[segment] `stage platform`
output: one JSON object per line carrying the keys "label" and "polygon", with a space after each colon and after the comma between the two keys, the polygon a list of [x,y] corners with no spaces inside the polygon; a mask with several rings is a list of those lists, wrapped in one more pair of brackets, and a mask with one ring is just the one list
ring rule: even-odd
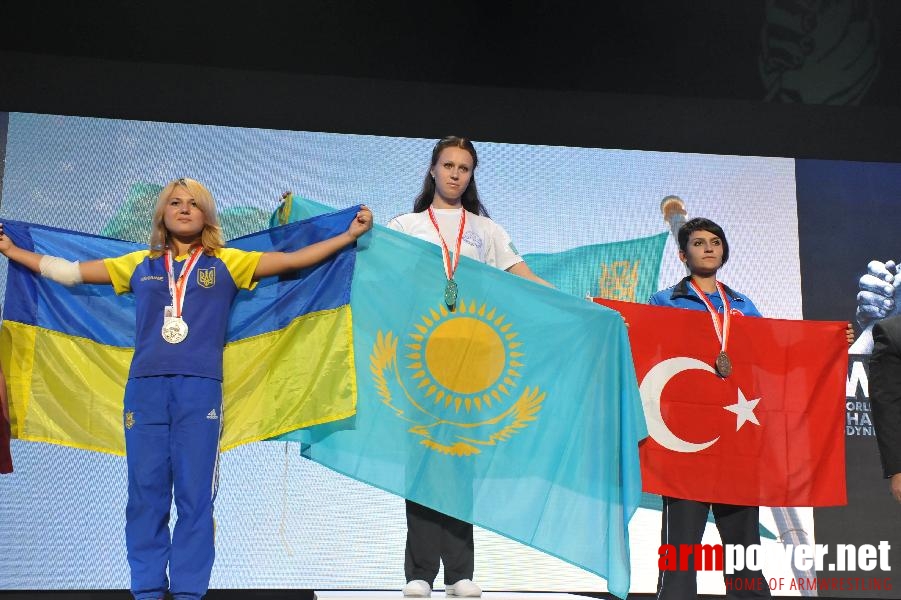
{"label": "stage platform", "polygon": [[[316,591],[313,596],[318,600],[399,600],[404,598],[403,594],[399,591]],[[587,600],[591,597],[564,593],[512,592],[484,591],[481,597],[486,600]],[[447,597],[443,590],[434,590],[431,595],[431,599],[443,599]]]}
{"label": "stage platform", "polygon": [[[367,600],[403,599],[401,591],[315,591],[307,589],[258,590],[244,589],[220,590],[209,590],[204,600]],[[12,590],[0,589],[0,600],[132,600],[132,596],[127,590]],[[587,600],[599,598],[606,600],[620,600],[609,594],[589,592],[574,594],[546,592],[505,592],[490,591],[482,593],[485,600]],[[628,600],[654,600],[655,594],[629,594]],[[698,600],[725,600],[725,596],[700,595]],[[447,598],[442,590],[432,594],[431,599],[442,599]],[[819,596],[818,600],[841,600],[832,596]],[[866,600],[866,596],[859,596],[856,600]],[[773,598],[786,597],[777,595]]]}

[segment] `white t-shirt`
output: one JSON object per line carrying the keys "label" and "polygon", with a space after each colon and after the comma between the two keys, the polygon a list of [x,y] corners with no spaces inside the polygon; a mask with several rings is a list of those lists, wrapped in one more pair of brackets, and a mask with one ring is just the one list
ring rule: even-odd
{"label": "white t-shirt", "polygon": [[[461,246],[461,255],[471,258],[506,271],[523,260],[519,255],[506,231],[491,219],[468,212]],[[388,222],[388,227],[440,246],[441,242],[427,211],[417,213],[408,213],[397,217]],[[455,250],[462,209],[433,209],[443,240],[452,254]]]}

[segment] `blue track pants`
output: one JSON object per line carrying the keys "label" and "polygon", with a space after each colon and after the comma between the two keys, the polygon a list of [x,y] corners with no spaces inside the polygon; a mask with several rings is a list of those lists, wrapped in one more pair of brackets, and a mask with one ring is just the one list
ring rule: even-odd
{"label": "blue track pants", "polygon": [[[222,420],[221,381],[200,377],[173,375],[133,378],[127,382],[124,401],[124,417],[128,475],[128,495],[125,530],[128,560],[131,572],[131,590],[137,600],[163,598],[167,590],[177,599],[200,599],[207,592],[215,553],[213,507],[218,482],[219,444]],[[169,525],[173,491],[178,518],[171,536]]]}

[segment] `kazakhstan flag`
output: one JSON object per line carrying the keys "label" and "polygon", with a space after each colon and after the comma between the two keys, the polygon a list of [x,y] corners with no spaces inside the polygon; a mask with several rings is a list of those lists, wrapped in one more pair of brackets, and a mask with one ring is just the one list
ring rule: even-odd
{"label": "kazakhstan flag", "polygon": [[555,253],[536,253],[523,256],[533,271],[561,291],[583,298],[587,296],[630,302],[644,302],[656,290],[663,250],[669,234],[664,232],[653,236],[615,242],[582,246]]}
{"label": "kazakhstan flag", "polygon": [[432,244],[377,226],[367,247],[359,250],[352,289],[358,392],[357,413],[353,418],[282,437],[303,441],[305,456],[341,473],[519,541],[606,578],[611,592],[625,598],[630,579],[628,523],[642,497],[637,448],[646,431],[624,322],[619,314],[463,257],[456,274],[460,295],[454,312],[443,305],[445,278],[439,249]]}
{"label": "kazakhstan flag", "polygon": [[[350,288],[356,252],[351,246],[323,263],[287,276],[263,279],[253,291],[240,291],[232,307],[224,355],[224,426],[221,446],[223,450],[304,427],[351,416],[355,410],[356,386],[353,358]],[[0,360],[9,384],[12,437],[123,455],[122,400],[133,350],[135,321],[133,295],[115,296],[111,286],[87,285],[64,288],[14,263],[9,267],[4,320],[0,338]],[[44,254],[82,260],[115,256],[141,249],[147,245],[6,220],[3,230],[20,246]],[[228,245],[246,250],[291,250],[345,231],[357,208],[353,208],[234,240]]]}

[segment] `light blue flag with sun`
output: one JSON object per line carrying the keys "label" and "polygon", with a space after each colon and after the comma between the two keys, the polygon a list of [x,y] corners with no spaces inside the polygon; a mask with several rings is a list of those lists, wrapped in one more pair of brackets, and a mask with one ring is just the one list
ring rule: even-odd
{"label": "light blue flag with sun", "polygon": [[606,578],[610,592],[625,598],[630,581],[628,523],[642,497],[637,446],[646,431],[625,325],[618,313],[462,257],[455,278],[459,286],[459,300],[453,312],[444,305],[445,276],[438,246],[377,226],[365,247],[358,250],[351,295],[358,392],[357,414],[353,418],[288,436],[304,443],[305,456],[341,473],[519,541]]}

